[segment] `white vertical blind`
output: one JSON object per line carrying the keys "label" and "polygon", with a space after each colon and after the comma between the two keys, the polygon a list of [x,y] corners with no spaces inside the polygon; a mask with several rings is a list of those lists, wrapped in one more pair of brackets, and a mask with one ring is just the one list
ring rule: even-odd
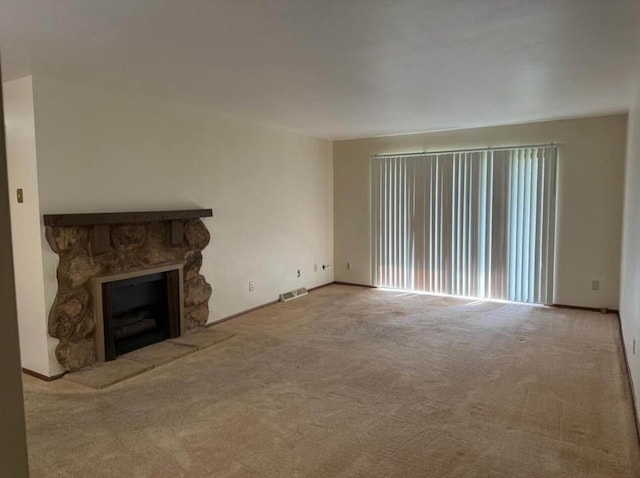
{"label": "white vertical blind", "polygon": [[374,157],[372,167],[372,232],[373,282],[376,286],[448,294],[540,303],[552,303],[553,284],[556,165],[557,147],[547,146],[400,156]]}

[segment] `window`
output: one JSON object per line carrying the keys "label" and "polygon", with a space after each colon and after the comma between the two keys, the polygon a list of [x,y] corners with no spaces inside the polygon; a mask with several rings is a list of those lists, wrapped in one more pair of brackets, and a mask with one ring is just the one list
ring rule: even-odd
{"label": "window", "polygon": [[376,286],[438,293],[540,303],[552,303],[553,285],[556,167],[557,147],[545,146],[391,156],[380,156],[372,158],[372,264],[373,282]]}

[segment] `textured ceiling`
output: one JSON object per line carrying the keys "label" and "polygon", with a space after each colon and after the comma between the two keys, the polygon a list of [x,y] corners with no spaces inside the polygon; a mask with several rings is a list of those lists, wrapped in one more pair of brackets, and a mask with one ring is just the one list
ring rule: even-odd
{"label": "textured ceiling", "polygon": [[31,74],[48,74],[103,88],[182,101],[229,115],[322,137],[339,138],[512,123],[628,110],[632,88],[637,41],[639,1],[631,0],[257,0],[0,0],[0,42],[5,80]]}

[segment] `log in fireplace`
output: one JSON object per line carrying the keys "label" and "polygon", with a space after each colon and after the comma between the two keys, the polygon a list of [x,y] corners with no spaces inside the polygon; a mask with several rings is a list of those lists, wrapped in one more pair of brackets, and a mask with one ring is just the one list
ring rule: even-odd
{"label": "log in fireplace", "polygon": [[178,283],[178,270],[152,274],[109,282],[102,283],[102,299],[105,352],[105,360],[113,360],[117,356],[166,339],[178,337],[180,333],[180,313]]}
{"label": "log in fireplace", "polygon": [[126,353],[170,338],[179,337],[183,332],[182,283],[182,264],[172,264],[157,268],[116,275],[99,277],[94,280],[97,355],[99,361],[108,361]]}

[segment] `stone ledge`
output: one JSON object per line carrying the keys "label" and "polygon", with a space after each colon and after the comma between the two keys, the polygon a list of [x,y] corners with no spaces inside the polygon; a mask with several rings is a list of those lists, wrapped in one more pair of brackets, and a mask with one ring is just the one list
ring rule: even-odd
{"label": "stone ledge", "polygon": [[166,340],[134,351],[123,355],[112,361],[99,363],[75,372],[68,373],[63,377],[68,380],[97,390],[105,388],[204,349],[232,338],[236,334],[208,329],[200,329],[188,333],[178,338]]}
{"label": "stone ledge", "polygon": [[227,332],[217,331],[210,329],[203,329],[192,332],[189,332],[182,336],[174,339],[167,340],[167,342],[178,345],[194,347],[198,350],[204,349],[216,344],[232,338],[235,334]]}
{"label": "stone ledge", "polygon": [[128,353],[123,355],[122,358],[130,360],[154,367],[157,367],[168,363],[190,354],[196,352],[198,348],[192,347],[187,347],[180,345],[171,343],[167,341],[156,343]]}
{"label": "stone ledge", "polygon": [[66,374],[64,378],[71,381],[91,388],[98,389],[105,388],[149,370],[154,366],[123,358],[119,358],[112,361],[100,363],[82,370]]}

